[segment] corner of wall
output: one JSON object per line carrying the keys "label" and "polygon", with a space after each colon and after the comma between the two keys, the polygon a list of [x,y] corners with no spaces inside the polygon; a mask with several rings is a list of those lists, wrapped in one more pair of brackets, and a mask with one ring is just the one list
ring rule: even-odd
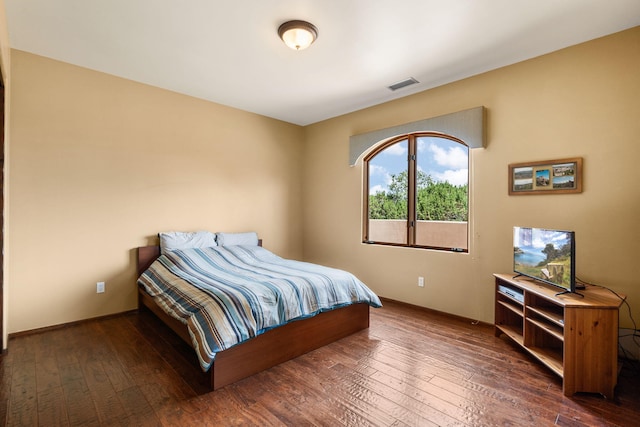
{"label": "corner of wall", "polygon": [[2,251],[4,255],[2,258],[2,275],[0,283],[1,297],[2,305],[1,309],[2,317],[1,322],[2,328],[2,348],[3,352],[7,348],[8,338],[7,330],[8,292],[8,264],[7,260],[9,251],[5,250],[8,245],[9,237],[6,233],[8,220],[8,212],[9,198],[6,190],[9,177],[8,165],[9,149],[9,130],[10,104],[8,101],[10,98],[10,49],[8,31],[6,19],[4,0],[0,0],[0,69],[2,81],[5,89],[4,94],[4,125],[2,130],[4,134],[3,138],[4,142],[3,146],[2,169],[4,175],[2,180],[3,186],[0,190],[4,199],[2,204],[3,208],[2,217],[4,223],[0,224],[2,236]]}

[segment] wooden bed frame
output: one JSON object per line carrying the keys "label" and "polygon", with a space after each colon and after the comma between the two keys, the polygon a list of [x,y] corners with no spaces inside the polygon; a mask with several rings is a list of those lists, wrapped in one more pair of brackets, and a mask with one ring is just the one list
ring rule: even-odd
{"label": "wooden bed frame", "polygon": [[[313,317],[293,322],[270,330],[250,340],[218,353],[210,369],[210,387],[215,390],[340,339],[369,327],[369,304],[359,303],[319,314]],[[192,343],[186,326],[164,312],[139,285],[139,309],[147,308],[157,316],[191,346]],[[142,274],[160,254],[160,246],[138,247],[138,277]]]}

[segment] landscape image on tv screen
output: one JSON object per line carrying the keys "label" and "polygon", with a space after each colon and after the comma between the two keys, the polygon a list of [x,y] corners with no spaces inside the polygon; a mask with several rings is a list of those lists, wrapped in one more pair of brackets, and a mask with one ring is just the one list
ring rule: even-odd
{"label": "landscape image on tv screen", "polygon": [[573,261],[574,251],[574,232],[534,228],[514,227],[514,241],[513,245],[514,257],[514,272],[527,276],[570,290],[573,280],[572,269],[574,265]]}

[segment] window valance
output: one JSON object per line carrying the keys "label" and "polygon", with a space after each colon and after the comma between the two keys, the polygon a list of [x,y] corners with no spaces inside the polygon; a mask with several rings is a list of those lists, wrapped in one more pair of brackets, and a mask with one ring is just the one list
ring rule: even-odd
{"label": "window valance", "polygon": [[352,167],[361,155],[374,145],[383,140],[399,135],[423,131],[439,132],[456,137],[463,141],[471,148],[485,148],[485,133],[484,129],[485,117],[485,108],[481,106],[466,110],[396,126],[356,135],[350,137],[349,163]]}

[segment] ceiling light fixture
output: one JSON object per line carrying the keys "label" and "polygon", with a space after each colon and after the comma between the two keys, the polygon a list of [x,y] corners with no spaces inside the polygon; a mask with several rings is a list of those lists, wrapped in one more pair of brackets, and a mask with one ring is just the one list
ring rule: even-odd
{"label": "ceiling light fixture", "polygon": [[316,39],[318,35],[318,30],[314,25],[308,22],[299,20],[294,20],[283,23],[278,29],[278,34],[285,44],[292,49],[297,50],[303,50],[310,46]]}

